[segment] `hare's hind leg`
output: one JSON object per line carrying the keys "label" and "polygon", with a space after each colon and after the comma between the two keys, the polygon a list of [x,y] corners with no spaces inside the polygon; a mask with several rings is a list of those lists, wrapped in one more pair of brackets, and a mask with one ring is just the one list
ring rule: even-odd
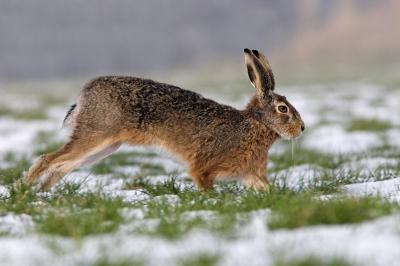
{"label": "hare's hind leg", "polygon": [[102,159],[106,157],[116,151],[120,147],[122,143],[116,142],[104,147],[98,147],[84,155],[74,160],[64,162],[53,168],[47,173],[45,179],[40,185],[39,190],[43,191],[47,191],[49,190],[62,179],[62,177],[66,175],[70,172],[77,168],[93,163]]}
{"label": "hare's hind leg", "polygon": [[72,140],[65,145],[58,151],[46,155],[42,155],[39,159],[30,169],[24,180],[25,183],[32,185],[45,173],[45,178],[39,189],[45,191],[49,190],[54,185],[61,180],[61,178],[76,168],[89,164],[99,160],[109,155],[115,151],[121,146],[122,142],[115,141],[103,138],[101,142],[94,143],[86,140]]}
{"label": "hare's hind leg", "polygon": [[54,160],[62,156],[71,152],[73,144],[72,141],[71,141],[66,144],[59,150],[55,152],[48,154],[41,155],[39,159],[30,167],[28,172],[23,180],[23,182],[29,185],[32,185],[36,183],[40,177],[53,167],[54,167]]}

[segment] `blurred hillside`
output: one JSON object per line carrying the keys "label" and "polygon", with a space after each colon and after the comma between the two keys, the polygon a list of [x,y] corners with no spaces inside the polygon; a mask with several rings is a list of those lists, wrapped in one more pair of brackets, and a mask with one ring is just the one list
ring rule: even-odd
{"label": "blurred hillside", "polygon": [[400,29],[400,2],[393,0],[374,1],[370,0],[284,0],[278,1],[256,0],[165,0],[149,1],[143,0],[131,1],[127,0],[113,1],[100,0],[76,1],[62,1],[40,0],[30,1],[16,0],[12,1],[0,0],[0,80],[55,78],[112,74],[124,74],[190,67],[216,67],[220,65],[243,64],[243,48],[248,47],[266,52],[273,66],[280,71],[317,69],[321,66],[338,69],[358,68],[376,64],[391,65],[400,61]]}
{"label": "blurred hillside", "polygon": [[[368,0],[351,0],[327,1],[305,0],[300,7],[299,24],[292,39],[279,49],[274,51],[273,60],[279,63],[279,67],[312,71],[321,68],[342,73],[349,71],[361,71],[376,68],[394,68],[400,71],[400,2],[395,0],[376,1]],[[323,2],[331,5],[329,14],[323,14]]]}

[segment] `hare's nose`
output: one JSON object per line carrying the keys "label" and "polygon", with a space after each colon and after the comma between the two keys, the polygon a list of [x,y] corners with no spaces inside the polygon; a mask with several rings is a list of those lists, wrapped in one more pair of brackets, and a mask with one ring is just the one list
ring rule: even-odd
{"label": "hare's nose", "polygon": [[301,127],[301,131],[304,131],[305,130],[305,126],[303,124]]}

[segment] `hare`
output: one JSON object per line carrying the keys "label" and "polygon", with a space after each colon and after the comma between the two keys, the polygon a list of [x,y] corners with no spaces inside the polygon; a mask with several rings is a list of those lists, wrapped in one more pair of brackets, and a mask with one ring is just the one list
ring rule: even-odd
{"label": "hare", "polygon": [[41,156],[30,169],[21,182],[32,185],[44,174],[44,178],[39,187],[40,191],[48,191],[67,174],[76,168],[93,163],[113,153],[125,142],[132,145],[153,146],[163,149],[174,155],[186,165],[188,172],[202,191],[212,189],[214,179],[233,177],[240,179],[246,186],[256,189],[268,190],[267,174],[268,150],[277,139],[288,139],[300,137],[305,126],[298,112],[284,97],[273,92],[275,85],[274,76],[267,60],[262,53],[246,48],[244,52],[249,78],[256,91],[245,110],[241,111],[205,98],[197,93],[148,79],[123,76],[107,76],[95,78],[85,85],[78,96],[76,104],[72,105],[64,120],[64,125],[69,125],[72,129],[70,140],[60,150]]}

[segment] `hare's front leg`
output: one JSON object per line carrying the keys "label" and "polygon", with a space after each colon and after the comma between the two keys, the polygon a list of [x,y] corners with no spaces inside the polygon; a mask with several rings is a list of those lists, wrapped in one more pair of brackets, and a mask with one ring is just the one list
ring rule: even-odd
{"label": "hare's front leg", "polygon": [[254,190],[258,190],[269,191],[270,186],[267,180],[267,172],[266,167],[264,167],[260,169],[259,170],[245,176],[242,180],[242,182],[247,186],[245,187],[256,189]]}
{"label": "hare's front leg", "polygon": [[189,173],[194,180],[201,191],[212,190],[213,190],[213,183],[215,176],[216,175],[210,172],[197,170],[198,169],[191,169],[190,168]]}

